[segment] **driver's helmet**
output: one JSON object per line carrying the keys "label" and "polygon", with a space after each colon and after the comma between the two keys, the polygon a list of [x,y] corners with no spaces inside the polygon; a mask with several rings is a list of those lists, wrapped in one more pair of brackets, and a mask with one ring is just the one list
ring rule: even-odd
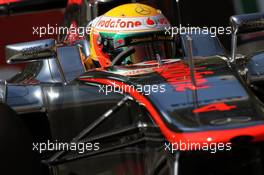
{"label": "driver's helmet", "polygon": [[[114,58],[125,48],[132,45],[136,45],[139,43],[155,41],[167,39],[166,37],[172,38],[169,36],[165,36],[167,30],[170,26],[170,24],[166,17],[163,15],[161,11],[147,5],[142,4],[138,3],[131,3],[119,6],[118,6],[99,17],[94,20],[91,25],[90,36],[90,56],[89,60],[92,60],[92,62],[98,64],[97,66],[106,67],[110,66]],[[146,53],[146,48],[141,47],[142,51]],[[161,49],[158,45],[155,47]]]}

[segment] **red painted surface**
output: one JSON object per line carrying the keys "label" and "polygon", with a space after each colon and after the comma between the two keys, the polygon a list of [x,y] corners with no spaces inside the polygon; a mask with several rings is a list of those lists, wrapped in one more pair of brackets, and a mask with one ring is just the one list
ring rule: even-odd
{"label": "red painted surface", "polygon": [[81,35],[81,32],[79,35],[78,30],[79,27],[76,21],[72,21],[70,27],[71,30],[69,32],[66,37],[65,42],[65,43],[69,44],[73,44],[74,42],[80,40],[85,38]]}
{"label": "red painted surface", "polygon": [[0,4],[4,4],[16,2],[22,1],[20,0],[0,0]]}
{"label": "red painted surface", "polygon": [[160,68],[156,69],[156,71],[174,87],[176,91],[184,92],[186,89],[195,90],[208,88],[210,87],[207,83],[207,79],[203,77],[205,76],[203,75],[210,75],[214,73],[213,71],[208,71],[204,70],[207,68],[203,67],[200,67],[195,69],[195,74],[194,72],[196,82],[196,86],[194,86],[191,80],[190,69],[189,67],[182,62],[177,63],[165,65]]}
{"label": "red painted surface", "polygon": [[236,106],[234,105],[230,106],[224,103],[216,103],[214,104],[210,104],[196,109],[192,111],[195,113],[201,113],[213,111],[228,111],[236,108]]}
{"label": "red painted surface", "polygon": [[82,0],[68,0],[68,5],[76,4],[81,5],[82,4]]}
{"label": "red painted surface", "polygon": [[[135,90],[134,91],[126,92],[125,90],[130,88],[125,88],[124,89],[124,83],[119,81],[107,79],[97,78],[83,78],[79,80],[88,82],[97,83],[101,84],[114,86],[123,88],[123,90],[140,103],[143,104],[163,134],[169,142],[174,143],[179,143],[179,142],[188,144],[189,143],[198,143],[202,144],[207,143],[228,143],[233,138],[240,136],[251,136],[255,139],[252,141],[264,141],[264,125],[259,125],[241,128],[233,129],[219,130],[215,130],[196,132],[175,132],[169,129],[163,121],[160,114],[152,104],[146,97]],[[190,149],[194,149],[191,146]],[[210,138],[210,141],[207,139]]]}

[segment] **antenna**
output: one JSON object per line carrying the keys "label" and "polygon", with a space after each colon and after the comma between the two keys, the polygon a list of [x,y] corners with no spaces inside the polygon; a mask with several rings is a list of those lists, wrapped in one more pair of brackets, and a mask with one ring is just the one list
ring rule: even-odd
{"label": "antenna", "polygon": [[182,25],[182,21],[180,7],[180,0],[176,0],[177,10],[178,19],[179,23],[179,26]]}
{"label": "antenna", "polygon": [[[193,87],[194,87],[193,93],[192,98],[193,96],[193,101],[194,109],[197,109],[198,107],[198,96],[196,86],[197,88],[197,84],[195,76],[195,67],[193,58],[192,39],[189,35],[187,35],[187,39],[188,53],[188,62],[190,69],[191,82]],[[198,117],[197,120],[199,123]],[[197,115],[196,113],[195,115]]]}
{"label": "antenna", "polygon": [[188,53],[189,51],[188,55],[189,57],[188,61],[190,69],[190,73],[192,84],[195,88],[197,84],[196,85],[195,72],[195,68],[193,58],[192,39],[189,35],[187,35],[187,39]]}

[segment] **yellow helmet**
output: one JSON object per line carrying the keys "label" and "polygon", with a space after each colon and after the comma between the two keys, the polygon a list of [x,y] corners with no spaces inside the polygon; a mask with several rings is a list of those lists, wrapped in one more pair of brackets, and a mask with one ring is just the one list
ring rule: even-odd
{"label": "yellow helmet", "polygon": [[99,62],[100,66],[105,67],[111,65],[111,56],[117,48],[125,46],[133,43],[138,41],[139,42],[144,40],[148,34],[157,36],[157,32],[161,35],[165,35],[165,28],[171,26],[167,19],[162,13],[161,11],[147,5],[136,3],[130,3],[128,4],[122,5],[114,8],[103,15],[97,18],[92,22],[90,34],[90,57],[91,59]]}

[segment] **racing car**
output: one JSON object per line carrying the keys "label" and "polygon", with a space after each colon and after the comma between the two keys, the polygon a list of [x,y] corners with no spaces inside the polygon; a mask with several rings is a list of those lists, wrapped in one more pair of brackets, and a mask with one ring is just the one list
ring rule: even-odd
{"label": "racing car", "polygon": [[[9,80],[0,83],[0,101],[10,106],[22,118],[33,137],[33,151],[38,152],[43,165],[47,168],[47,174],[175,174],[249,174],[254,170],[254,174],[263,174],[263,141],[264,137],[263,104],[259,97],[262,86],[263,77],[261,53],[249,58],[236,55],[237,34],[263,30],[262,22],[264,14],[254,14],[231,17],[233,40],[232,56],[228,58],[218,39],[208,34],[200,34],[166,35],[164,28],[170,28],[168,20],[160,11],[144,4],[133,3],[119,6],[92,21],[91,25],[92,29],[89,38],[72,42],[68,44],[58,43],[53,39],[6,45],[6,60],[8,64],[29,63],[24,70]],[[141,13],[140,9],[148,9],[149,14]],[[201,145],[207,147],[207,151],[201,150]],[[176,147],[180,144],[185,145],[184,148]],[[134,9],[129,13],[126,9]]]}

